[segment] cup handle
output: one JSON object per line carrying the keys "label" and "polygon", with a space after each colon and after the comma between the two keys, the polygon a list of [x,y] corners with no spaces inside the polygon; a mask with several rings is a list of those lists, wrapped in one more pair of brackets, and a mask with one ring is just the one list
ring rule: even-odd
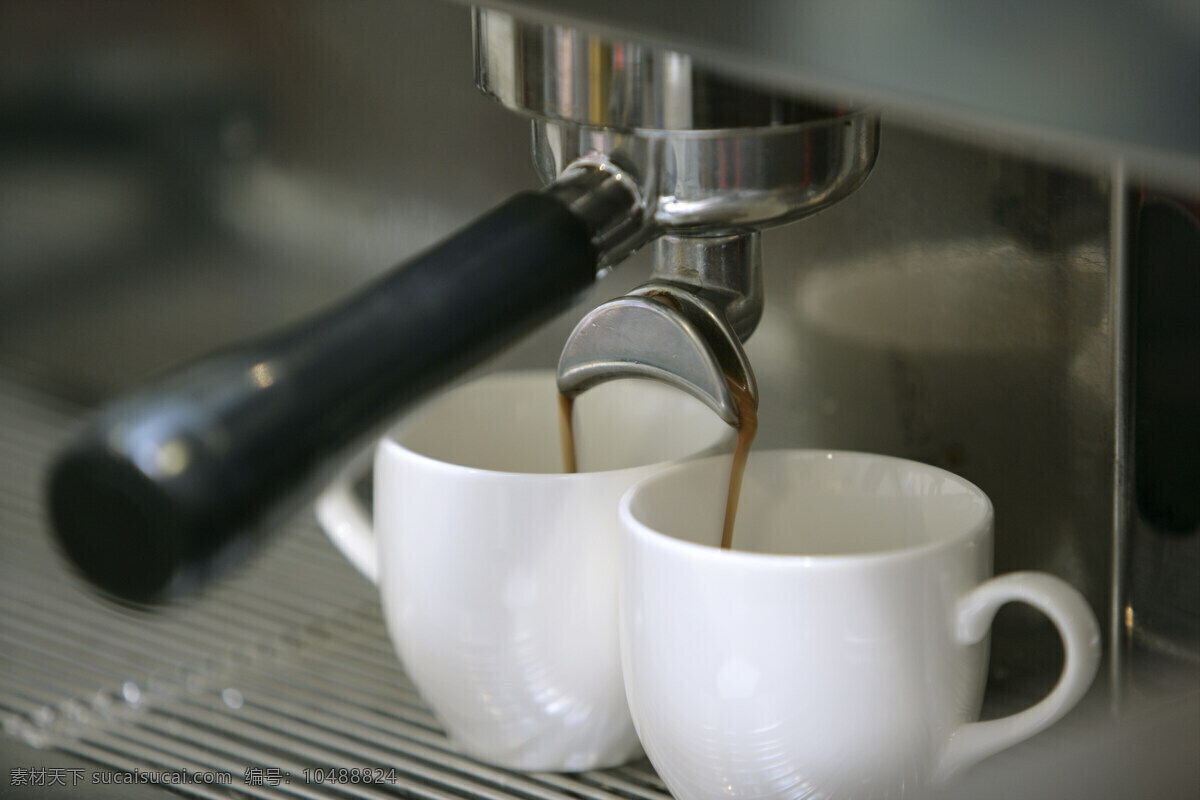
{"label": "cup handle", "polygon": [[317,520],[330,539],[355,568],[374,584],[379,584],[379,559],[371,517],[353,489],[354,481],[370,467],[374,451],[372,447],[360,454],[347,465],[327,488],[316,499],[314,507]]}
{"label": "cup handle", "polygon": [[999,719],[963,724],[953,732],[935,770],[934,779],[943,782],[986,758],[1034,735],[1060,719],[1086,694],[1098,670],[1101,653],[1100,628],[1088,603],[1074,587],[1057,577],[1037,572],[1016,572],[990,579],[976,587],[960,600],[957,607],[956,637],[963,644],[976,644],[987,634],[997,609],[1009,602],[1024,602],[1043,612],[1055,624],[1063,643],[1065,665],[1057,683],[1045,698],[1028,709]]}

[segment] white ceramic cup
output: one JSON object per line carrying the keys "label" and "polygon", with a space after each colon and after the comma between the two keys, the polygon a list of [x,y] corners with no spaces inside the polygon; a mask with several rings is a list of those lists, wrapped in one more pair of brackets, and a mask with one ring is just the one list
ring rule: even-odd
{"label": "white ceramic cup", "polygon": [[[623,498],[620,513],[625,536],[620,579],[620,640],[628,700],[645,752],[676,798],[906,798],[1051,725],[1080,700],[1094,679],[1100,656],[1099,629],[1090,607],[1074,588],[1047,573],[1019,572],[991,578],[993,510],[985,494],[966,480],[931,466],[884,456],[822,451],[752,452],[742,492],[732,550],[718,549],[730,459],[720,457],[687,463],[644,480]],[[1059,629],[1066,662],[1057,686],[1039,704],[1011,716],[976,723],[985,683],[990,623],[999,605],[1026,602],[1047,615]]]}
{"label": "white ceramic cup", "polygon": [[469,756],[519,771],[576,771],[617,765],[642,754],[625,701],[617,638],[618,503],[625,490],[669,461],[730,450],[730,429],[702,403],[667,387],[641,380],[603,384],[578,397],[575,406],[579,474],[563,474],[556,385],[553,372],[496,373],[453,389],[410,416],[376,447],[374,459],[374,526],[351,489],[352,469],[318,499],[316,514],[333,541],[360,570],[379,585],[387,628],[407,673],[452,740]]}

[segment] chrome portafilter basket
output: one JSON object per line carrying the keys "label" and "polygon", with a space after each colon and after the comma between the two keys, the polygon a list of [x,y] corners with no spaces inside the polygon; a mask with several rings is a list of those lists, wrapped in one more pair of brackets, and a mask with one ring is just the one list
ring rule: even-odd
{"label": "chrome portafilter basket", "polygon": [[807,217],[839,201],[861,185],[874,164],[878,146],[878,117],[871,113],[802,102],[729,81],[683,53],[593,36],[572,28],[524,22],[502,12],[477,8],[474,15],[476,81],[479,88],[510,109],[533,117],[533,157],[538,174],[548,185],[582,161],[600,158],[617,165],[637,184],[643,206],[641,235],[628,239],[627,251],[655,239],[652,273],[648,283],[587,313],[567,339],[558,366],[559,390],[572,397],[604,381],[626,377],[650,378],[674,385],[702,400],[731,425],[739,420],[728,381],[738,383],[757,401],[757,386],[742,344],[755,329],[764,309],[760,229]]}

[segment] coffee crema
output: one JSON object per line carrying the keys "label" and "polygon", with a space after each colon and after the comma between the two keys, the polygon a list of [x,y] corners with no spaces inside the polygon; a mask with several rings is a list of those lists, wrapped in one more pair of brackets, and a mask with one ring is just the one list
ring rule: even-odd
{"label": "coffee crema", "polygon": [[[738,432],[731,467],[722,527],[721,548],[731,549],[736,518],[744,474],[750,450],[758,429],[757,402],[748,389],[727,374],[726,378],[737,414],[738,422],[733,428]],[[564,473],[577,473],[577,456],[574,429],[574,397],[558,393],[560,440]]]}

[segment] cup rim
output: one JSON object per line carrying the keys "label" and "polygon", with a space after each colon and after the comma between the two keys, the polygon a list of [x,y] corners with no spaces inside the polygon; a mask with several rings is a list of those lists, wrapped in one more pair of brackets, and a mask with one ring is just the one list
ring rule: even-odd
{"label": "cup rim", "polygon": [[701,448],[674,459],[613,469],[583,471],[574,473],[558,472],[534,472],[491,469],[460,464],[422,453],[405,445],[396,439],[396,434],[417,423],[424,408],[436,403],[446,393],[485,381],[504,380],[534,381],[554,378],[556,370],[532,368],[533,369],[499,370],[465,380],[448,387],[445,393],[437,395],[390,427],[379,440],[376,449],[377,455],[385,449],[394,457],[403,458],[431,467],[471,477],[481,477],[569,482],[595,479],[599,476],[624,476],[641,471],[665,469],[703,458],[718,457],[733,446],[733,429],[727,427],[711,441]]}
{"label": "cup rim", "polygon": [[425,455],[402,445],[387,436],[379,442],[378,450],[386,449],[395,457],[407,459],[430,467],[470,477],[478,477],[568,482],[572,481],[593,480],[603,476],[621,476],[642,471],[668,469],[699,459],[722,456],[723,441],[714,442],[703,449],[676,459],[620,468],[569,473],[563,472],[533,472],[490,469],[459,464]]}
{"label": "cup rim", "polygon": [[988,534],[994,521],[994,507],[989,496],[974,483],[951,471],[926,463],[900,457],[862,451],[815,448],[780,448],[751,452],[750,458],[845,458],[877,460],[903,464],[945,477],[964,487],[983,501],[983,512],[975,523],[947,537],[915,546],[848,554],[778,554],[751,552],[686,541],[650,527],[635,516],[631,507],[636,494],[654,482],[668,479],[674,472],[689,468],[699,468],[702,463],[728,459],[727,455],[710,456],[670,465],[640,480],[623,494],[618,507],[623,539],[639,538],[658,548],[676,551],[691,558],[765,569],[823,569],[858,568],[926,557],[940,550],[950,549]]}

